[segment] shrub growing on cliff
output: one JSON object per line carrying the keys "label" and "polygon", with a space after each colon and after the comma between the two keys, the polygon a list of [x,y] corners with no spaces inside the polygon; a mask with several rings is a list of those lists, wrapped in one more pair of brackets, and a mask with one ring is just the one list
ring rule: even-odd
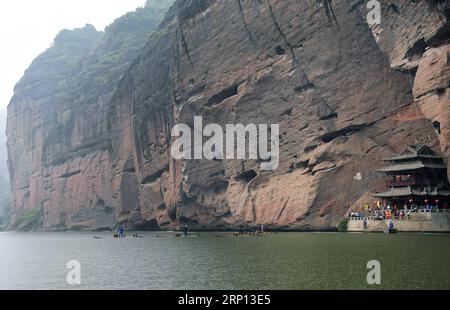
{"label": "shrub growing on cliff", "polygon": [[0,201],[0,232],[5,231],[6,231],[8,226],[9,226],[10,214],[10,204],[9,199],[5,199],[4,201]]}
{"label": "shrub growing on cliff", "polygon": [[345,218],[343,219],[339,222],[337,226],[337,230],[340,232],[347,232],[348,226],[349,221],[348,218]]}
{"label": "shrub growing on cliff", "polygon": [[16,221],[9,229],[11,230],[22,231],[33,231],[38,229],[42,226],[43,222],[44,209],[43,206],[39,206],[25,213],[18,219]]}

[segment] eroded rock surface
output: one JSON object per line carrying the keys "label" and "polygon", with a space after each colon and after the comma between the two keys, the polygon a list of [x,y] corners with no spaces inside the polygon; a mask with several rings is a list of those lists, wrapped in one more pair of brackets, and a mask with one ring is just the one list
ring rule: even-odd
{"label": "eroded rock surface", "polygon": [[[383,1],[382,25],[375,27],[368,26],[364,15],[368,12],[363,1],[331,1],[332,14],[315,0],[246,0],[228,1],[196,0],[188,3],[177,0],[117,86],[120,73],[103,81],[108,91],[96,94],[91,102],[86,97],[92,93],[85,90],[95,78],[87,68],[86,74],[76,75],[81,81],[76,100],[58,100],[56,94],[66,86],[50,84],[57,90],[45,93],[39,83],[22,81],[10,106],[8,127],[9,147],[16,214],[42,204],[45,210],[44,229],[76,228],[93,229],[111,227],[120,222],[137,229],[174,228],[187,224],[194,229],[228,229],[266,224],[273,228],[290,229],[332,229],[352,204],[370,198],[370,192],[384,187],[384,178],[373,171],[383,165],[382,158],[403,150],[406,144],[425,143],[439,153],[448,154],[448,46],[441,42],[448,35],[447,12],[439,5],[422,1],[401,1],[401,5],[391,6],[400,1]],[[201,160],[176,161],[170,156],[171,130],[175,123],[193,124],[194,116],[202,115],[204,123],[231,124],[280,124],[280,167],[274,171],[261,171],[259,161]],[[100,56],[90,60],[86,66],[104,63]],[[27,87],[36,87],[29,96],[20,97]],[[125,61],[120,71],[125,72]]]}

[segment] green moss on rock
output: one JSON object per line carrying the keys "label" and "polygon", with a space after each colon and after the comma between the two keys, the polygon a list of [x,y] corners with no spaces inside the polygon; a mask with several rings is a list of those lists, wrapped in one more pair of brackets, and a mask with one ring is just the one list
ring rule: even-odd
{"label": "green moss on rock", "polygon": [[9,229],[10,230],[21,231],[33,231],[38,229],[42,226],[43,222],[44,210],[43,206],[40,206],[28,211],[18,218],[15,222]]}

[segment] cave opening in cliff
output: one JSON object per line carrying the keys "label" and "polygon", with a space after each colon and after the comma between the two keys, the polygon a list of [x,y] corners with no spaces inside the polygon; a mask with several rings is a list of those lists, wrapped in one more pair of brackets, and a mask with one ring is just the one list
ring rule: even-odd
{"label": "cave opening in cliff", "polygon": [[281,117],[286,116],[290,117],[291,115],[292,117],[293,109],[294,108],[289,108],[291,109],[288,109],[282,113],[281,112]]}
{"label": "cave opening in cliff", "polygon": [[309,167],[310,160],[308,159],[309,160],[301,161],[295,164],[295,168],[298,169],[305,169]]}
{"label": "cave opening in cliff", "polygon": [[338,116],[338,115],[327,103],[323,102],[321,102],[318,107],[318,112],[319,120],[327,120],[331,119],[339,117]]}
{"label": "cave opening in cliff", "polygon": [[320,144],[311,144],[313,145],[309,145],[304,148],[304,152],[307,153],[309,153],[316,149],[316,148],[320,146]]}
{"label": "cave opening in cliff", "polygon": [[360,125],[353,125],[343,128],[343,129],[327,133],[321,136],[320,139],[323,142],[328,143],[340,137],[344,137],[349,136],[356,133],[366,127],[366,125],[362,124]]}
{"label": "cave opening in cliff", "polygon": [[236,84],[224,90],[213,96],[208,100],[207,105],[208,106],[212,106],[217,105],[229,98],[237,95],[238,93],[239,86],[240,85]]}
{"label": "cave opening in cliff", "polygon": [[213,190],[216,195],[222,194],[227,192],[229,186],[229,182],[227,181],[220,181],[222,182],[218,182],[213,185]]}
{"label": "cave opening in cliff", "polygon": [[422,56],[426,50],[427,45],[424,39],[420,39],[422,40],[419,40],[408,50],[406,55],[410,60],[414,60],[417,58]]}
{"label": "cave opening in cliff", "polygon": [[436,88],[436,93],[438,96],[442,96],[445,95],[446,90],[444,89],[446,88],[438,88],[437,90]]}
{"label": "cave opening in cliff", "polygon": [[248,183],[250,182],[257,177],[257,174],[255,170],[249,170],[240,174],[235,177],[235,180],[246,183]]}
{"label": "cave opening in cliff", "polygon": [[164,167],[153,174],[148,176],[144,178],[141,182],[142,185],[154,183],[155,182],[162,177],[164,173],[168,172],[169,168],[168,164],[167,163]]}
{"label": "cave opening in cliff", "polygon": [[285,49],[284,49],[279,45],[275,48],[276,54],[280,56],[285,54],[286,53]]}
{"label": "cave opening in cliff", "polygon": [[434,121],[433,123],[433,127],[436,133],[439,135],[441,134],[441,125],[439,121]]}
{"label": "cave opening in cliff", "polygon": [[338,114],[335,112],[331,112],[331,113],[320,117],[319,120],[328,120],[333,119],[338,117]]}
{"label": "cave opening in cliff", "polygon": [[141,223],[139,223],[135,225],[135,229],[139,231],[158,231],[161,229],[158,223],[155,219],[150,219],[152,220],[146,221],[145,220]]}
{"label": "cave opening in cliff", "polygon": [[313,83],[309,82],[306,83],[306,84],[295,87],[295,92],[299,93],[306,92],[315,88],[315,85]]}

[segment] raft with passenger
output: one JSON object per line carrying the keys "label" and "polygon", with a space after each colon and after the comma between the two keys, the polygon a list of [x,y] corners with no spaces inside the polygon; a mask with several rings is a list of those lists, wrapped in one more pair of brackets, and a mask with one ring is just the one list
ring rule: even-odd
{"label": "raft with passenger", "polygon": [[122,235],[116,234],[115,235],[114,233],[113,238],[117,239],[128,238],[145,238],[143,237],[145,236],[136,234],[130,235],[125,235],[125,234],[121,236]]}

